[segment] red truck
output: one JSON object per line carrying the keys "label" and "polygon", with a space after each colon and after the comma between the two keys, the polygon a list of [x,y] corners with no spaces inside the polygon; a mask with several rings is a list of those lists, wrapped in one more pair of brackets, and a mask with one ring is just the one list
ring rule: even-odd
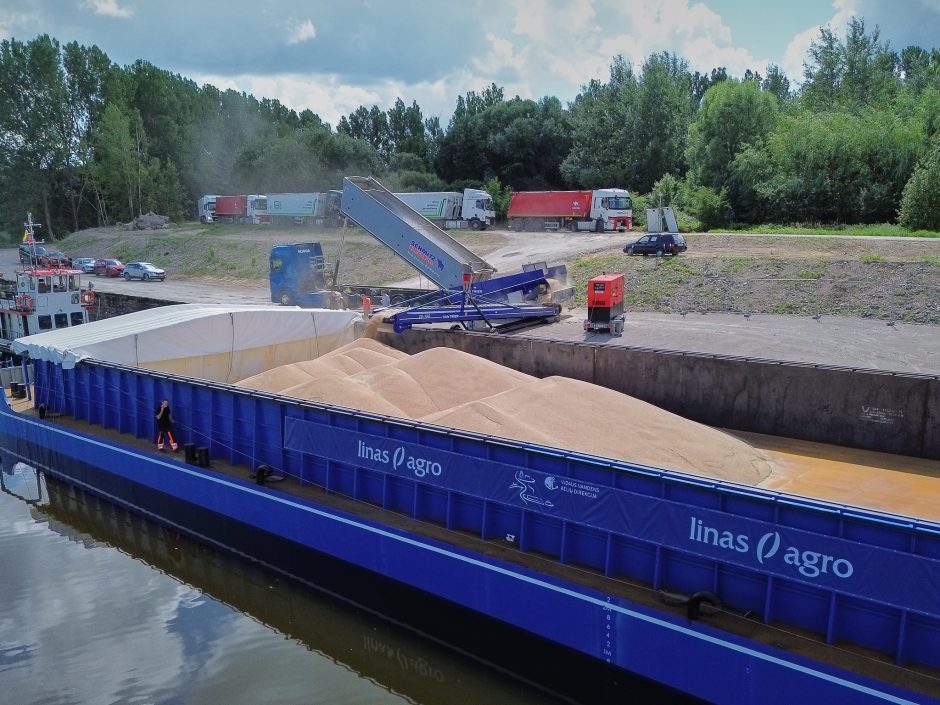
{"label": "red truck", "polygon": [[265,217],[267,213],[267,198],[262,195],[217,195],[215,202],[215,209],[213,218],[216,222],[231,223],[256,223],[265,222]]}
{"label": "red truck", "polygon": [[510,228],[519,231],[546,230],[596,231],[615,230],[629,230],[632,226],[632,204],[629,192],[623,189],[610,188],[591,191],[561,191],[517,192],[512,194],[508,214]]}

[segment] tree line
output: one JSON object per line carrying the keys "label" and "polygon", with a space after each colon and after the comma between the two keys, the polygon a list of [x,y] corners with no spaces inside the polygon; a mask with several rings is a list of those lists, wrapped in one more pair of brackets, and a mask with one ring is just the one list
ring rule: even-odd
{"label": "tree line", "polygon": [[511,190],[624,187],[650,201],[676,204],[707,228],[723,224],[899,222],[910,229],[940,229],[940,50],[909,46],[898,53],[856,17],[843,38],[824,28],[806,56],[798,90],[776,65],[732,78],[722,66],[704,74],[691,71],[687,60],[668,52],[651,54],[640,67],[614,56],[607,80],[590,80],[568,106],[550,95],[539,100],[508,98],[496,84],[459,96],[447,127],[400,98],[391,109],[361,106],[332,127],[311,110],[297,112],[275,100],[198,84],[142,61],[118,67],[99,48],[60,43],[46,34],[29,41],[6,40],[0,43],[0,228],[15,233],[28,209],[46,222],[45,235],[122,222],[151,210],[179,219],[192,216],[195,200],[203,193],[302,192],[339,188],[344,174],[373,174],[394,190],[432,190],[484,186],[504,211]]}

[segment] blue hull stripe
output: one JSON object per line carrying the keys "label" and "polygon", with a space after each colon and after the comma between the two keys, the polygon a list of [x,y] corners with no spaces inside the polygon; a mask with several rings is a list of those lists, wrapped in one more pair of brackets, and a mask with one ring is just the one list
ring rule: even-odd
{"label": "blue hull stripe", "polygon": [[[326,511],[244,484],[217,477],[126,448],[119,448],[86,435],[80,435],[65,429],[55,428],[54,432],[82,443],[94,445],[112,452],[116,450],[126,457],[132,457],[150,465],[162,466],[174,472],[184,474],[294,509],[429,552],[556,593],[602,609],[607,609],[637,620],[793,671],[896,705],[915,705],[919,702],[892,694],[804,665],[780,658],[749,647],[694,630],[557,584],[460,553],[454,550],[417,540],[374,525]],[[30,418],[13,416],[18,423],[28,424],[43,432],[48,432],[51,428]]]}

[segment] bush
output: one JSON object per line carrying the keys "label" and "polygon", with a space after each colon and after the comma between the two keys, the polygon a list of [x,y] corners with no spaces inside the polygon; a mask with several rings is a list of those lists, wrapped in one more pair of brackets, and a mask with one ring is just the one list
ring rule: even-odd
{"label": "bush", "polygon": [[632,195],[633,225],[633,229],[645,229],[647,224],[646,219],[646,212],[649,196],[638,195]]}
{"label": "bush", "polygon": [[940,141],[938,141],[927,158],[918,165],[903,190],[899,219],[903,226],[912,230],[940,230],[940,152]]}
{"label": "bush", "polygon": [[686,211],[700,221],[702,231],[706,231],[729,222],[729,205],[727,193],[727,189],[723,188],[719,191],[706,186],[696,186],[686,183],[680,199]]}
{"label": "bush", "polygon": [[672,175],[667,173],[654,184],[653,188],[648,197],[648,201],[652,204],[652,207],[665,206],[678,206],[679,194],[682,187],[682,182]]}
{"label": "bush", "polygon": [[494,176],[482,185],[482,190],[486,191],[492,197],[497,220],[502,221],[506,220],[511,195],[511,191],[508,186],[503,186],[499,178]]}

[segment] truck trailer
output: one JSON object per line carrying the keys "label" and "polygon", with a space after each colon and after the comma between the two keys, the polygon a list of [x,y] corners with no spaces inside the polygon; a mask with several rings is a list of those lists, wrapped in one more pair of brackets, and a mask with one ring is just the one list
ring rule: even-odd
{"label": "truck trailer", "polygon": [[474,230],[484,230],[495,223],[495,213],[492,198],[487,192],[476,189],[465,189],[463,193],[453,192],[395,193],[395,195],[413,209],[439,226],[448,229],[468,228]]}
{"label": "truck trailer", "polygon": [[331,191],[320,193],[277,193],[267,194],[267,212],[260,216],[258,222],[281,225],[309,225],[316,224],[333,227],[338,225],[341,218],[339,211],[341,191]]}
{"label": "truck trailer", "polygon": [[267,198],[263,195],[220,195],[215,197],[215,210],[213,219],[218,222],[229,223],[254,223],[265,222],[261,219],[266,217],[267,211]]}
{"label": "truck trailer", "polygon": [[317,202],[320,194],[314,193],[272,193],[267,195],[267,211],[258,222],[273,224],[307,224],[313,222],[316,211]]}
{"label": "truck trailer", "polygon": [[632,229],[632,201],[627,189],[607,188],[590,191],[559,191],[517,192],[512,194],[508,214],[510,229],[518,231],[558,230],[583,231],[602,231],[628,230]]}

